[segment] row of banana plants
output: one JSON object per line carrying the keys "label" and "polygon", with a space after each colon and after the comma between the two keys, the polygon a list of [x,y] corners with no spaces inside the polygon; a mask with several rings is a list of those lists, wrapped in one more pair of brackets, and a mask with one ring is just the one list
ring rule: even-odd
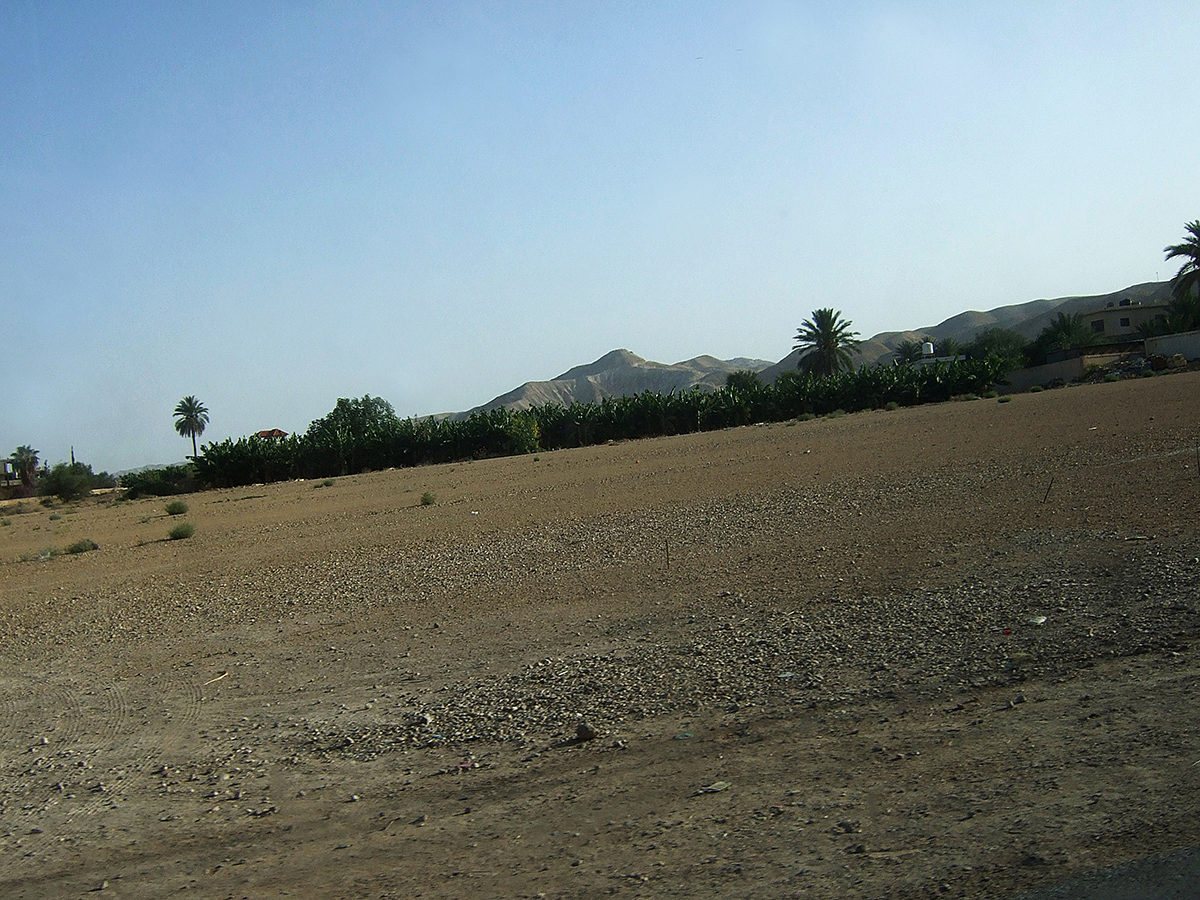
{"label": "row of banana plants", "polygon": [[462,418],[399,418],[389,403],[379,398],[339,399],[333,412],[313,422],[305,433],[278,439],[251,436],[204,445],[195,461],[195,476],[203,485],[221,487],[303,478],[323,478],[367,471],[476,458],[502,456],[793,419],[797,417],[944,401],[956,396],[985,392],[1004,376],[1005,365],[994,357],[925,366],[881,366],[825,377],[787,371],[773,384],[763,384],[753,373],[735,373],[721,390],[639,394],[605,399],[597,403],[548,404],[518,411],[501,407]]}

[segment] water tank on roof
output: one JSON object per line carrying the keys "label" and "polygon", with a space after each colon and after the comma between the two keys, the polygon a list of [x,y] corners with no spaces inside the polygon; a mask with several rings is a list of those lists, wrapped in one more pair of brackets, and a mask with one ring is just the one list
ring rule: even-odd
{"label": "water tank on roof", "polygon": [[934,347],[933,343],[927,341],[922,344],[922,355],[926,357],[932,357],[934,354]]}

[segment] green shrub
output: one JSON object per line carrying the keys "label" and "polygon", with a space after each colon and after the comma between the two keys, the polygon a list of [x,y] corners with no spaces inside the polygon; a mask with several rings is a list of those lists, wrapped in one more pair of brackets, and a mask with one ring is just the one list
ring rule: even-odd
{"label": "green shrub", "polygon": [[1104,376],[1104,381],[1112,383],[1122,380],[1120,375],[1115,372],[1111,372]]}
{"label": "green shrub", "polygon": [[432,506],[436,501],[435,495],[430,492],[425,492],[422,496],[420,501],[422,506]]}
{"label": "green shrub", "polygon": [[188,503],[177,500],[168,503],[165,508],[166,513],[172,516],[185,514],[189,511]]}
{"label": "green shrub", "polygon": [[173,527],[168,534],[170,540],[180,540],[189,538],[193,536],[195,531],[194,526],[190,523],[184,522]]}
{"label": "green shrub", "polygon": [[983,397],[987,399],[995,399],[998,395],[997,391],[993,390],[989,390],[981,395]]}
{"label": "green shrub", "polygon": [[1012,401],[1012,396],[1001,396],[997,398],[997,403],[1008,403]]}
{"label": "green shrub", "polygon": [[49,517],[49,521],[56,521],[61,520],[62,516],[58,513],[52,513]]}
{"label": "green shrub", "polygon": [[1040,385],[1035,385],[1029,388],[1029,393],[1036,393],[1041,392],[1045,389]]}
{"label": "green shrub", "polygon": [[887,411],[895,411],[900,408],[899,403],[895,401],[890,401],[884,405],[884,409]]}
{"label": "green shrub", "polygon": [[120,477],[120,486],[126,490],[128,499],[135,499],[142,496],[168,496],[195,491],[197,486],[191,465],[176,465],[157,469],[150,469],[125,474]]}
{"label": "green shrub", "polygon": [[100,549],[98,544],[90,539],[81,539],[71,544],[65,549],[65,553],[70,554],[78,554]]}
{"label": "green shrub", "polygon": [[326,488],[334,486],[336,480],[332,479],[325,479],[321,484],[321,486]]}
{"label": "green shrub", "polygon": [[73,501],[81,499],[89,495],[92,489],[110,487],[115,485],[113,477],[106,472],[96,474],[92,472],[91,466],[80,462],[58,463],[39,477],[37,487],[38,493],[48,497],[55,496],[64,501]]}
{"label": "green shrub", "polygon": [[7,527],[12,524],[10,519],[4,518],[6,519],[0,520],[0,526]]}
{"label": "green shrub", "polygon": [[839,418],[844,416],[847,414],[845,410],[840,408],[832,411],[827,414],[827,418]]}

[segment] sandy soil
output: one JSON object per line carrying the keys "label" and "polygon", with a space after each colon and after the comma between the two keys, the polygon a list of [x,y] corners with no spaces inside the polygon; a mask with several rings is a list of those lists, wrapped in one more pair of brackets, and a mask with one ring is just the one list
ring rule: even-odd
{"label": "sandy soil", "polygon": [[[1200,676],[1199,372],[1026,395],[527,456],[190,495],[186,516],[168,517],[161,500],[0,509],[0,894],[9,898],[307,897],[1000,897],[1107,864],[1200,843],[1200,739],[1193,722]],[[86,537],[100,545],[94,552],[38,558]],[[192,539],[164,539],[180,518],[196,525]]]}

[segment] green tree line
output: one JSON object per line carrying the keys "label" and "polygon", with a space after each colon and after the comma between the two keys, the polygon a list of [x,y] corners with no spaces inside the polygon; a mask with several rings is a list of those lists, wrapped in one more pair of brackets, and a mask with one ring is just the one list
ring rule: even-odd
{"label": "green tree line", "polygon": [[[715,391],[651,392],[565,406],[549,403],[521,411],[503,407],[474,413],[466,418],[399,418],[388,401],[368,395],[358,399],[339,399],[331,413],[311,423],[306,432],[276,439],[254,435],[205,444],[193,461],[192,473],[198,487],[227,487],[302,478],[319,479],[381,469],[537,452],[823,415],[840,410],[847,412],[941,401],[989,390],[1007,371],[1001,359],[992,357],[919,367],[881,366],[820,376],[810,372],[785,371],[774,384],[765,384],[752,372],[732,373],[725,386]],[[156,477],[152,472],[123,477],[123,485],[132,489]],[[162,483],[145,493],[168,492]]]}

